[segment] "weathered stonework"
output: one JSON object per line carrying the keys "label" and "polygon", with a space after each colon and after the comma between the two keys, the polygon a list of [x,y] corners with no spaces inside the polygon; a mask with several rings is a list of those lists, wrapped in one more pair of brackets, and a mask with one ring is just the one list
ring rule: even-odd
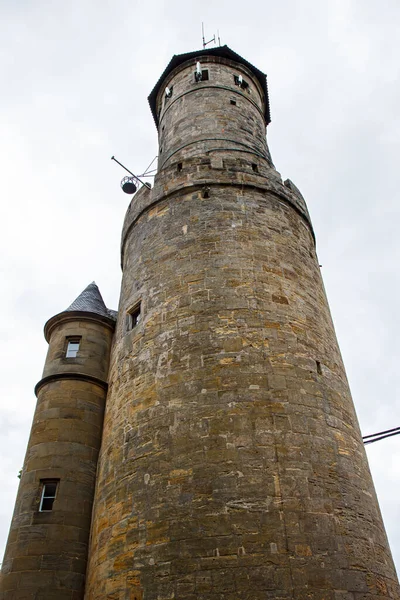
{"label": "weathered stonework", "polygon": [[[92,283],[66,311],[50,319],[45,328],[49,351],[42,379],[36,387],[38,401],[3,569],[0,598],[52,600],[351,600],[400,600],[400,592],[322,282],[309,213],[302,194],[290,180],[282,181],[272,162],[265,137],[269,108],[265,75],[226,47],[174,57],[148,98],[159,133],[159,170],[152,189],[144,185],[133,198],[124,221],[121,245],[122,282],[118,320],[113,334],[115,314],[105,307],[96,286]],[[38,511],[42,479],[60,480],[53,511],[45,513]],[[83,341],[76,359],[66,358],[66,342],[80,335]],[[194,74],[198,59],[207,77],[198,82]]]}
{"label": "weathered stonework", "polygon": [[[80,312],[65,312],[50,319],[45,330],[49,348],[42,379],[35,388],[38,398],[3,565],[0,592],[4,600],[30,599],[51,600],[82,600],[83,596],[93,498],[98,454],[101,440],[110,350],[114,326],[110,318]],[[39,511],[43,482],[50,480],[59,481],[57,493],[51,512]],[[80,349],[76,358],[65,358],[68,337],[81,337]]]}
{"label": "weathered stonework", "polygon": [[[109,386],[93,517],[86,599],[151,600],[262,600],[368,600],[399,599],[399,590],[321,278],[309,216],[302,195],[290,180],[284,183],[273,167],[265,140],[265,95],[249,68],[214,54],[200,57],[202,68],[209,71],[208,81],[194,82],[195,57],[175,67],[160,84],[156,104],[160,141],[160,169],[152,190],[144,187],[134,197],[126,215],[122,238],[122,286],[118,320],[110,365]],[[131,331],[126,330],[126,313],[141,301],[142,319]],[[250,86],[244,91],[233,82],[239,72]],[[165,86],[173,90],[166,100]]]}

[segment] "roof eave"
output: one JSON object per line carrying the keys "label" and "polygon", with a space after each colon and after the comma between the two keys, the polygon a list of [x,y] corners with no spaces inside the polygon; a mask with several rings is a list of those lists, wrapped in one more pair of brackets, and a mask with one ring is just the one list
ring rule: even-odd
{"label": "roof eave", "polygon": [[218,56],[232,60],[244,65],[252,71],[258,80],[265,94],[265,109],[264,114],[266,125],[270,124],[270,110],[267,83],[267,76],[238,54],[232,50],[226,45],[210,49],[204,49],[187,53],[173,56],[148,97],[150,107],[157,129],[159,124],[156,108],[156,103],[158,92],[169,73],[179,65],[193,58],[194,59],[198,57],[207,55]]}

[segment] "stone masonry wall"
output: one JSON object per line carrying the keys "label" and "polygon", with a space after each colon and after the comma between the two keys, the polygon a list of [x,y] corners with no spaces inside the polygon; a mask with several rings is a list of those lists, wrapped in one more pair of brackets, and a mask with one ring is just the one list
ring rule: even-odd
{"label": "stone masonry wall", "polygon": [[[241,151],[247,150],[264,158],[268,156],[263,113],[264,103],[260,87],[256,79],[249,70],[230,61],[210,57],[201,59],[201,67],[209,71],[209,80],[196,82],[194,78],[194,63],[183,65],[168,78],[158,97],[158,109],[160,114],[159,135],[159,168],[192,156],[201,155],[205,147],[202,141],[207,140],[206,148],[234,148]],[[245,90],[234,84],[234,75],[241,75],[249,85]],[[165,90],[167,86],[173,88],[171,98],[165,98]]]}
{"label": "stone masonry wall", "polygon": [[336,600],[398,598],[394,571],[323,288],[311,231],[299,214],[273,194],[219,186],[203,199],[201,191],[182,193],[141,215],[126,243],[120,315],[141,299],[144,320],[131,332],[126,332],[124,318],[119,320],[110,373],[110,386],[97,485],[87,599],[107,598],[205,600],[253,598]]}
{"label": "stone masonry wall", "polygon": [[[209,80],[194,82],[195,61],[184,63],[167,75],[158,95],[160,167],[152,190],[143,187],[133,198],[124,223],[121,252],[123,275],[118,319],[110,365],[109,386],[96,489],[85,600],[398,600],[400,593],[322,283],[309,216],[302,195],[289,180],[285,185],[271,163],[265,137],[264,94],[249,68],[215,56],[201,59],[202,68],[209,68]],[[141,302],[141,320],[130,330],[126,314]],[[239,72],[248,80],[250,91],[235,85],[234,75]],[[173,88],[171,98],[165,100],[166,87]]]}
{"label": "stone masonry wall", "polygon": [[[33,599],[44,600],[79,600],[83,598],[92,507],[98,454],[101,440],[106,392],[106,384],[112,331],[102,323],[84,319],[59,324],[52,332],[43,377],[62,376],[38,383],[38,398],[3,565],[0,587],[0,597],[5,600]],[[51,512],[39,512],[43,480],[59,480],[57,494]],[[83,336],[77,358],[65,359],[66,341],[68,335]],[[104,381],[103,385],[78,377],[86,374]]]}

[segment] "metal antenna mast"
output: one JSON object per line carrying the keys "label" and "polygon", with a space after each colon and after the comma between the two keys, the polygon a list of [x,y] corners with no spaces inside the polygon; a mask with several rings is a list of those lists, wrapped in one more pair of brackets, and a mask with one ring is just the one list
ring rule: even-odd
{"label": "metal antenna mast", "polygon": [[213,38],[206,42],[205,39],[204,28],[204,24],[202,21],[202,31],[203,49],[207,48],[205,47],[212,42],[216,43],[215,42],[215,33],[213,37]]}

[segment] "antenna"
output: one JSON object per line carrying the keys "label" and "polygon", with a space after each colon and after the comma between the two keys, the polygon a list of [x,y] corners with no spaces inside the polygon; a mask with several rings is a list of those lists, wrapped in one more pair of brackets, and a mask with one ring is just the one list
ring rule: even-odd
{"label": "antenna", "polygon": [[204,28],[204,24],[202,21],[202,33],[203,49],[205,49],[207,45],[214,41],[215,44],[215,33],[213,38],[206,42],[205,39]]}
{"label": "antenna", "polygon": [[219,34],[219,30],[217,30],[218,41],[218,45],[221,46],[220,36]]}

